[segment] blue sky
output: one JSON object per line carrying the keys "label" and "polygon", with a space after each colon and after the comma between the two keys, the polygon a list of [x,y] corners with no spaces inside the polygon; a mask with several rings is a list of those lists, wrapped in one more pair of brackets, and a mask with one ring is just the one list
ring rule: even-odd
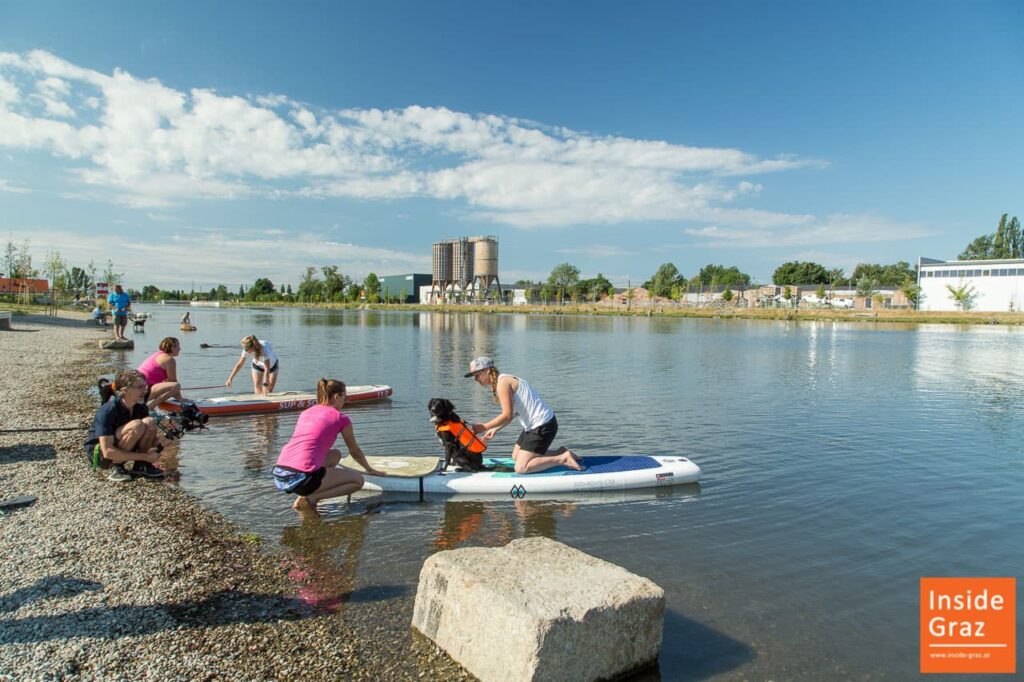
{"label": "blue sky", "polygon": [[706,264],[736,265],[763,282],[786,260],[811,260],[850,272],[858,262],[888,263],[920,257],[953,258],[974,237],[993,230],[1001,213],[1024,216],[1024,50],[1024,2],[555,2],[193,3],[61,3],[38,1],[0,4],[0,232],[6,241],[29,241],[38,264],[55,249],[74,265],[112,260],[130,287],[236,287],[263,276],[296,285],[306,266],[336,265],[349,276],[430,271],[430,243],[447,238],[491,233],[499,238],[501,280],[544,279],[556,264],[570,261],[587,277],[601,272],[618,284],[645,280],[665,261],[690,277]]}

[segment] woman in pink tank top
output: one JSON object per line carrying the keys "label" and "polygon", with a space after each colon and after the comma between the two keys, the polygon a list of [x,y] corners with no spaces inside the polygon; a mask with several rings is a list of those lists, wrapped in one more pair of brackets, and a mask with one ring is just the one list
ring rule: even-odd
{"label": "woman in pink tank top", "polygon": [[301,413],[292,436],[281,452],[273,470],[276,487],[283,492],[298,495],[292,507],[301,513],[318,514],[317,505],[320,500],[352,494],[363,487],[364,479],[358,471],[337,466],[341,458],[341,451],[332,447],[340,434],[353,458],[368,474],[382,476],[386,474],[371,467],[354,437],[351,420],[341,412],[346,400],[346,388],[344,382],[322,378],[318,383],[316,404]]}
{"label": "woman in pink tank top", "polygon": [[177,379],[176,372],[176,358],[180,353],[180,342],[174,337],[166,337],[160,343],[159,350],[148,357],[137,370],[145,377],[148,385],[147,404],[151,410],[161,403],[171,398],[175,398],[179,401],[183,400],[180,384]]}

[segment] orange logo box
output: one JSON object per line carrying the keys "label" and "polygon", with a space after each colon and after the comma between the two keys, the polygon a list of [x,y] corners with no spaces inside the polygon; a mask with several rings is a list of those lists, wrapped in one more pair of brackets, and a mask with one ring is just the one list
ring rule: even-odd
{"label": "orange logo box", "polygon": [[1016,673],[1016,578],[971,577],[951,578],[921,577],[920,582],[920,673]]}

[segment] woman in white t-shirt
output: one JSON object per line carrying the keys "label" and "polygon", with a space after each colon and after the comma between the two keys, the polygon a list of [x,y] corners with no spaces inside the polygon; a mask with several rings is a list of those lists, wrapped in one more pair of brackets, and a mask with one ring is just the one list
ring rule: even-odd
{"label": "woman in white t-shirt", "polygon": [[473,432],[484,434],[483,438],[489,440],[501,429],[510,423],[517,414],[523,430],[517,440],[512,454],[516,473],[537,473],[559,465],[576,470],[584,469],[579,462],[580,458],[564,446],[549,455],[548,450],[558,430],[558,424],[553,412],[535,390],[522,378],[508,374],[500,374],[490,357],[478,357],[473,360],[465,377],[472,377],[478,384],[491,388],[495,400],[501,407],[501,413],[487,423],[473,423]]}
{"label": "woman in white t-shirt", "polygon": [[241,339],[242,354],[232,370],[225,384],[229,388],[232,384],[233,379],[247,360],[251,362],[253,389],[254,394],[267,395],[274,390],[278,376],[279,360],[269,341],[258,339],[254,334]]}

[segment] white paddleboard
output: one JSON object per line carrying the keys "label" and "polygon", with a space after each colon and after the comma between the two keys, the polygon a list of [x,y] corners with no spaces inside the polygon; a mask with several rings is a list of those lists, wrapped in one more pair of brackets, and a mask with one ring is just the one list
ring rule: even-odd
{"label": "white paddleboard", "polygon": [[[559,467],[532,474],[517,474],[512,472],[512,458],[484,458],[484,464],[508,470],[473,472],[458,471],[451,467],[446,473],[439,470],[440,460],[434,457],[369,457],[372,467],[390,474],[386,476],[365,475],[364,490],[429,494],[504,494],[516,499],[528,498],[531,494],[576,493],[648,489],[694,483],[700,480],[701,469],[686,457],[676,456],[669,457],[627,454],[619,455],[583,456],[581,463],[585,468],[582,472]],[[362,468],[347,458],[341,464],[361,472]],[[415,468],[428,469],[426,473],[407,474]]]}
{"label": "white paddleboard", "polygon": [[[271,393],[265,396],[256,394],[240,394],[209,398],[194,401],[201,413],[211,415],[225,415],[298,410],[304,409],[316,404],[316,393],[285,391]],[[393,394],[393,389],[386,385],[369,385],[365,386],[347,386],[346,403],[351,403],[378,400],[388,397]],[[177,412],[181,409],[179,402],[174,398],[160,404],[161,409]]]}

